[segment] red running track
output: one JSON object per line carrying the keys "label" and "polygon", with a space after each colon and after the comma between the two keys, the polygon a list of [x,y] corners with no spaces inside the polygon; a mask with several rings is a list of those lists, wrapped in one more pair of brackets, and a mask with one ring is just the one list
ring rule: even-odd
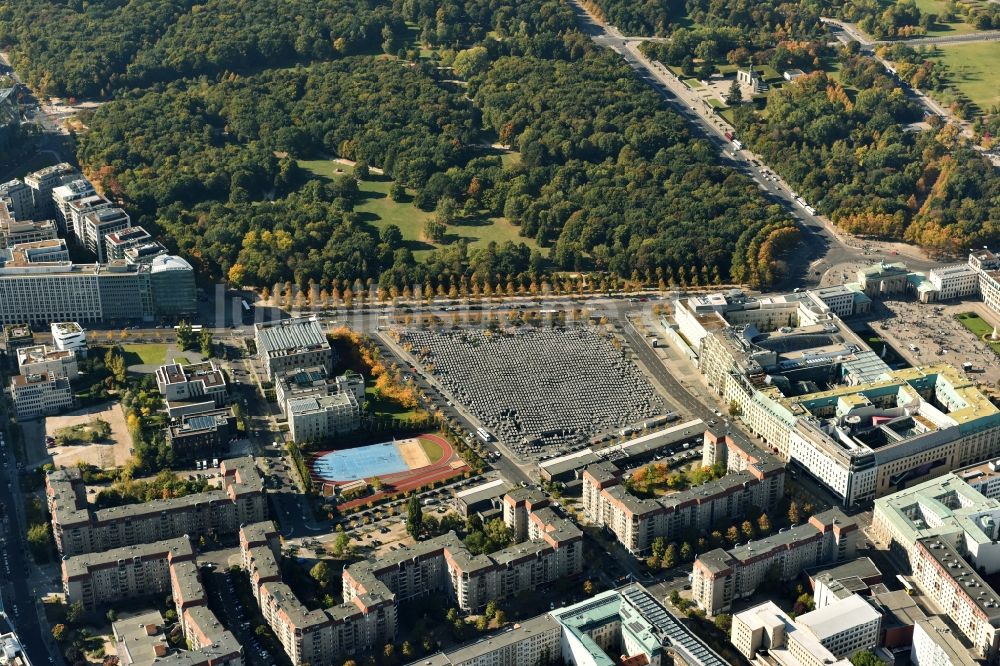
{"label": "red running track", "polygon": [[[431,440],[441,446],[443,452],[441,459],[437,462],[421,468],[379,477],[386,487],[383,491],[343,503],[337,506],[342,510],[354,508],[396,493],[407,492],[426,485],[461,475],[470,469],[463,460],[461,466],[451,467],[453,462],[460,459],[453,447],[445,438],[435,434],[422,434],[415,437]],[[342,485],[347,482],[338,483],[325,480],[313,475],[313,481],[317,486]],[[315,454],[313,458],[323,454]],[[313,468],[310,460],[310,470]]]}

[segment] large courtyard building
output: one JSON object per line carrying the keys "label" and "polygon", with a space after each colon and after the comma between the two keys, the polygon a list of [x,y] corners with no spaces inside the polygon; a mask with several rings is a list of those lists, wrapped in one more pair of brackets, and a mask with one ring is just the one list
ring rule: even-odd
{"label": "large courtyard building", "polygon": [[805,523],[775,534],[725,550],[720,548],[699,555],[693,566],[692,585],[692,597],[707,614],[712,615],[730,611],[735,600],[749,596],[768,579],[779,581],[791,580],[804,569],[854,558],[858,532],[857,523],[835,508],[813,516]]}
{"label": "large courtyard building", "polygon": [[298,369],[319,366],[323,367],[327,373],[332,372],[335,354],[316,316],[282,320],[272,323],[258,323],[254,325],[255,341],[258,354],[267,371],[268,378],[273,379],[275,375]]}
{"label": "large courtyard building", "polygon": [[36,251],[27,246],[21,252],[18,245],[6,258],[0,253],[0,323],[26,322],[36,324],[64,321],[90,322],[136,320],[152,321],[158,317],[173,317],[193,314],[198,309],[193,267],[183,259],[173,256],[160,256],[148,265],[132,265],[119,261],[103,264],[74,264],[64,259],[54,261],[51,254],[34,259]]}
{"label": "large courtyard building", "polygon": [[[943,364],[893,371],[812,292],[757,299],[733,292],[674,301],[678,330],[690,344],[710,385],[726,401],[737,405],[742,422],[780,457],[813,476],[849,506],[866,502],[909,484],[1000,453],[1000,412],[968,377],[956,369]],[[869,274],[871,291],[895,291],[894,270]]]}
{"label": "large courtyard building", "polygon": [[986,496],[962,479],[963,472],[956,472],[926,481],[876,500],[873,514],[871,534],[913,566],[912,557],[919,539],[932,537],[944,540],[961,549],[974,564],[988,574],[1000,571],[1000,548],[998,528],[1000,524],[1000,502],[996,495]]}
{"label": "large courtyard building", "polygon": [[223,461],[220,466],[223,488],[182,497],[94,510],[88,505],[86,491],[80,470],[76,468],[55,470],[46,476],[46,493],[56,545],[64,557],[126,547],[184,535],[192,537],[214,534],[235,534],[242,524],[264,520],[267,512],[262,480],[251,458],[237,458]]}
{"label": "large courtyard building", "polygon": [[[996,574],[1000,569],[1000,504],[997,498],[998,487],[990,482],[994,472],[988,463],[955,472],[876,500],[871,533],[909,564],[913,580],[930,604],[949,619],[971,645],[977,659],[994,659],[1000,655],[1000,595],[981,577]],[[938,648],[923,646],[932,652]],[[915,630],[914,644],[916,650],[917,634]],[[965,478],[978,485],[973,487]]]}
{"label": "large courtyard building", "polygon": [[649,551],[655,539],[675,540],[687,530],[708,530],[720,520],[730,520],[742,516],[752,507],[770,511],[784,496],[784,467],[774,456],[731,434],[718,435],[706,430],[704,434],[705,464],[724,463],[728,472],[720,479],[657,498],[639,498],[628,491],[620,470],[611,462],[601,462],[587,467],[583,474],[583,503],[586,514],[591,523],[609,529],[629,552],[638,557]]}

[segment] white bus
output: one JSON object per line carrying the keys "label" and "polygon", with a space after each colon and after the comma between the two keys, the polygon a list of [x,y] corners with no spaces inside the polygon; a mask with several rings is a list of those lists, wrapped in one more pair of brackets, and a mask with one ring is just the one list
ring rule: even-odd
{"label": "white bus", "polygon": [[484,427],[478,427],[476,433],[477,436],[482,442],[487,443],[492,441],[492,436]]}

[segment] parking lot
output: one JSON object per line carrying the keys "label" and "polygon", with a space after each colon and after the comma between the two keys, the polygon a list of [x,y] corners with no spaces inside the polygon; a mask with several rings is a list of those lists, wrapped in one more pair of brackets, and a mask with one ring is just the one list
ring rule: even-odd
{"label": "parking lot", "polygon": [[967,312],[975,312],[989,324],[1000,325],[1000,318],[979,301],[936,304],[923,304],[913,301],[885,301],[874,303],[875,318],[871,323],[872,329],[883,338],[905,359],[914,366],[942,363],[961,369],[964,363],[972,363],[970,377],[989,388],[996,388],[1000,383],[1000,365],[993,351],[955,319],[955,315]]}

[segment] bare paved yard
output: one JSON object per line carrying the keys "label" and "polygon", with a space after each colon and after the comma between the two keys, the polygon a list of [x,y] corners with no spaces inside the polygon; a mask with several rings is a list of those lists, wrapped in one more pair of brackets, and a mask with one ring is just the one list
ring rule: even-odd
{"label": "bare paved yard", "polygon": [[77,425],[84,425],[98,417],[111,425],[111,435],[103,442],[94,444],[54,447],[49,451],[56,466],[72,467],[81,461],[105,469],[109,469],[125,465],[131,457],[132,441],[126,426],[125,417],[120,403],[113,403],[83,409],[59,416],[47,417],[44,422],[45,435],[52,436],[62,428]]}

